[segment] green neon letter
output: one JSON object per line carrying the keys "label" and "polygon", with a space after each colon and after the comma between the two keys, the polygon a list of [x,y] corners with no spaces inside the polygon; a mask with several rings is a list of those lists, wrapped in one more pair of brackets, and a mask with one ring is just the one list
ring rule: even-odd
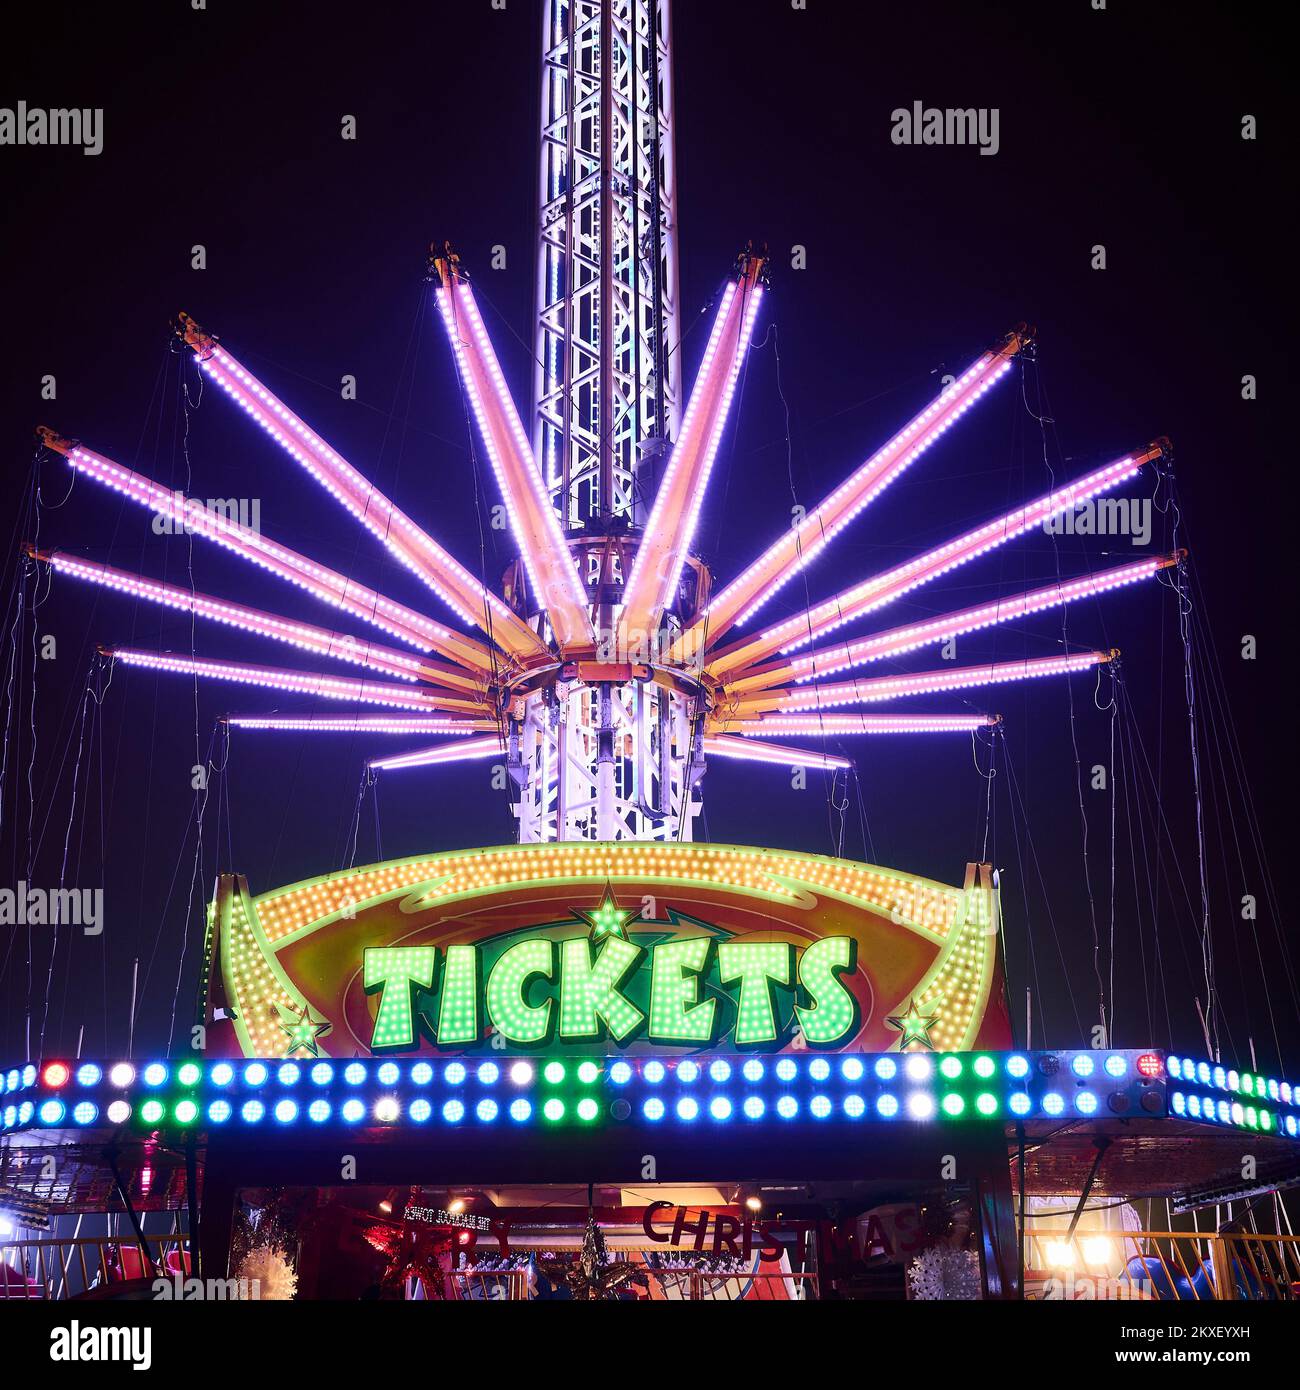
{"label": "green neon letter", "polygon": [[437,960],[437,948],[433,946],[365,948],[363,955],[363,986],[367,992],[381,988],[371,1043],[372,1049],[411,1047],[414,1043],[413,986],[431,989]]}
{"label": "green neon letter", "polygon": [[555,969],[554,943],[548,939],[524,940],[506,950],[494,965],[488,979],[486,994],[487,1009],[490,1020],[508,1041],[521,1044],[539,1043],[547,1037],[552,1003],[550,998],[535,1006],[527,1003],[525,991],[529,979],[536,974],[551,979]]}
{"label": "green neon letter", "polygon": [[809,1007],[796,1006],[796,1013],[806,1041],[813,1045],[831,1045],[847,1037],[857,1026],[859,1013],[856,999],[839,978],[842,973],[853,971],[856,964],[856,940],[848,937],[826,937],[805,948],[799,961],[798,974],[800,984],[813,1001]]}
{"label": "green neon letter", "polygon": [[734,1039],[737,1046],[774,1042],[778,1035],[772,1000],[771,982],[788,986],[792,983],[794,947],[787,942],[723,942],[718,946],[719,979],[725,984],[737,979],[741,982],[737,1008]]}
{"label": "green neon letter", "polygon": [[602,1021],[614,1040],[621,1042],[644,1022],[645,1015],[620,992],[619,987],[645,954],[644,949],[620,938],[610,936],[605,939],[593,966],[588,938],[580,937],[564,941],[561,948],[561,985],[560,1034],[562,1038],[599,1037]]}
{"label": "green neon letter", "polygon": [[660,944],[653,947],[650,1036],[665,1041],[712,1042],[716,1000],[698,1002],[699,974],[704,970],[712,942],[707,936]]}
{"label": "green neon letter", "polygon": [[479,1041],[478,1000],[478,952],[473,945],[460,944],[447,947],[443,976],[439,1013],[437,1043],[441,1046],[473,1043]]}

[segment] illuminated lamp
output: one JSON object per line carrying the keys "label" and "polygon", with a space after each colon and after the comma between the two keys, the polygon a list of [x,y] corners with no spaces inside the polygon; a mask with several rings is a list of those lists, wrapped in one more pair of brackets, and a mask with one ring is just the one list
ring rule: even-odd
{"label": "illuminated lamp", "polygon": [[211,1070],[209,1078],[212,1084],[218,1087],[224,1087],[230,1084],[234,1076],[234,1068],[228,1063],[223,1062],[215,1065]]}
{"label": "illuminated lamp", "polygon": [[664,1103],[657,1098],[653,1097],[644,1102],[643,1114],[648,1121],[657,1122],[663,1118],[665,1111]]}
{"label": "illuminated lamp", "polygon": [[646,1063],[642,1073],[644,1080],[651,1084],[657,1084],[663,1081],[666,1071],[663,1063],[655,1060]]}
{"label": "illuminated lamp", "polygon": [[563,1119],[566,1108],[563,1101],[555,1097],[547,1100],[543,1108],[543,1114],[545,1119],[551,1122],[557,1122]]}
{"label": "illuminated lamp", "polygon": [[1046,1092],[1041,1101],[1043,1111],[1050,1116],[1058,1116],[1064,1111],[1064,1099],[1058,1092]]}
{"label": "illuminated lamp", "polygon": [[497,1119],[499,1112],[499,1106],[495,1100],[488,1098],[481,1099],[476,1108],[476,1115],[479,1121],[489,1123]]}
{"label": "illuminated lamp", "polygon": [[1180,1116],[1186,1113],[1187,1107],[1187,1099],[1181,1091],[1173,1093],[1171,1104],[1174,1113]]}
{"label": "illuminated lamp", "polygon": [[[315,1123],[323,1123],[329,1119],[332,1112],[329,1102],[322,1099],[316,1099],[309,1104],[307,1112],[310,1120]],[[413,1118],[415,1108],[413,1104],[412,1109]],[[423,1102],[415,1102],[416,1106]],[[422,1103],[427,1106],[427,1102]]]}
{"label": "illuminated lamp", "polygon": [[682,1097],[677,1103],[676,1112],[679,1119],[689,1122],[697,1118],[699,1111],[699,1103],[691,1097]]}
{"label": "illuminated lamp", "polygon": [[830,1073],[830,1064],[824,1057],[813,1058],[809,1065],[809,1077],[815,1081],[823,1081],[827,1079]]}
{"label": "illuminated lamp", "polygon": [[196,1063],[191,1062],[183,1064],[177,1071],[176,1080],[182,1086],[191,1087],[198,1084],[201,1079],[202,1073],[201,1069]]}
{"label": "illuminated lamp", "polygon": [[765,1070],[763,1063],[757,1059],[751,1058],[745,1062],[742,1068],[742,1074],[745,1080],[751,1083],[756,1083],[762,1080]]}
{"label": "illuminated lamp", "polygon": [[766,1108],[765,1102],[759,1096],[748,1096],[743,1104],[743,1112],[746,1118],[753,1120],[761,1119],[765,1112]]}
{"label": "illuminated lamp", "polygon": [[942,1059],[939,1065],[940,1074],[946,1079],[951,1080],[958,1078],[962,1072],[962,1063],[959,1057],[949,1056]]}
{"label": "illuminated lamp", "polygon": [[46,1065],[42,1073],[42,1081],[45,1086],[52,1089],[58,1089],[67,1083],[71,1076],[70,1068],[62,1062],[53,1062]]}
{"label": "illuminated lamp", "polygon": [[809,1109],[814,1118],[821,1119],[827,1118],[831,1113],[832,1107],[831,1102],[827,1096],[820,1094],[813,1096],[809,1104]]}
{"label": "illuminated lamp", "polygon": [[122,1099],[111,1102],[106,1113],[110,1123],[117,1125],[125,1123],[130,1116],[131,1110],[130,1104]]}
{"label": "illuminated lamp", "polygon": [[175,1107],[173,1115],[177,1123],[184,1125],[192,1124],[198,1117],[198,1105],[192,1100],[186,1099],[179,1102]]}
{"label": "illuminated lamp", "polygon": [[910,1094],[907,1099],[907,1109],[909,1117],[915,1120],[927,1120],[933,1117],[935,1110],[935,1103],[933,1097],[926,1092],[917,1091]]}
{"label": "illuminated lamp", "polygon": [[851,1056],[844,1059],[841,1064],[841,1073],[845,1079],[851,1082],[859,1081],[865,1073],[864,1064],[860,1058]]}
{"label": "illuminated lamp", "polygon": [[464,1118],[465,1108],[461,1101],[452,1099],[446,1102],[442,1109],[442,1117],[448,1124],[457,1124]]}
{"label": "illuminated lamp", "polygon": [[360,1100],[353,1098],[344,1103],[341,1110],[341,1116],[346,1123],[353,1124],[360,1123],[365,1115],[365,1107]]}
{"label": "illuminated lamp", "polygon": [[493,1084],[499,1079],[500,1071],[499,1067],[493,1062],[484,1062],[478,1067],[477,1078],[480,1084],[487,1085]]}
{"label": "illuminated lamp", "polygon": [[844,1098],[843,1105],[844,1111],[850,1118],[857,1119],[862,1117],[866,1108],[863,1098],[857,1094],[849,1094]]}
{"label": "illuminated lamp", "polygon": [[562,1063],[557,1061],[552,1061],[544,1067],[543,1075],[546,1082],[553,1085],[561,1083],[565,1080],[567,1074],[566,1069]]}
{"label": "illuminated lamp", "polygon": [[679,1063],[676,1070],[677,1079],[684,1084],[692,1084],[699,1078],[700,1070],[698,1064],[693,1061],[686,1059]]}
{"label": "illuminated lamp", "polygon": [[1093,1075],[1095,1068],[1095,1063],[1091,1056],[1082,1053],[1077,1055],[1072,1059],[1071,1068],[1075,1075],[1081,1078],[1087,1078]]}
{"label": "illuminated lamp", "polygon": [[344,1069],[343,1078],[346,1084],[356,1086],[363,1084],[366,1079],[366,1068],[360,1062],[353,1062]]}
{"label": "illuminated lamp", "polygon": [[950,1117],[958,1117],[964,1112],[965,1104],[963,1097],[955,1093],[950,1093],[943,1098],[942,1109]]}
{"label": "illuminated lamp", "polygon": [[585,1122],[589,1122],[595,1119],[599,1111],[598,1103],[590,1097],[586,1097],[579,1101],[576,1110],[579,1119]]}
{"label": "illuminated lamp", "polygon": [[510,1070],[510,1079],[513,1084],[522,1086],[528,1084],[533,1080],[534,1074],[533,1068],[528,1062],[520,1061],[513,1064]]}
{"label": "illuminated lamp", "polygon": [[1075,1253],[1071,1244],[1066,1241],[1052,1241],[1045,1243],[1044,1252],[1050,1267],[1058,1269],[1063,1268],[1071,1268],[1075,1262]]}
{"label": "illuminated lamp", "polygon": [[1075,1106],[1079,1113],[1085,1115],[1093,1115],[1098,1109],[1098,1100],[1096,1094],[1089,1090],[1082,1090],[1075,1096]]}
{"label": "illuminated lamp", "polygon": [[897,1074],[897,1064],[892,1057],[882,1056],[876,1060],[874,1069],[877,1078],[883,1081],[891,1081]]}
{"label": "illuminated lamp", "polygon": [[155,1088],[163,1085],[168,1079],[168,1069],[164,1064],[156,1062],[147,1065],[142,1073],[142,1079],[145,1085]]}
{"label": "illuminated lamp", "polygon": [[423,1098],[417,1098],[408,1107],[408,1116],[414,1123],[421,1124],[428,1122],[432,1115],[432,1107],[429,1101]]}
{"label": "illuminated lamp", "polygon": [[1022,1079],[1028,1074],[1030,1066],[1028,1059],[1021,1055],[1016,1054],[1007,1058],[1006,1069],[1008,1075],[1017,1080]]}
{"label": "illuminated lamp", "polygon": [[897,1115],[899,1107],[897,1099],[892,1095],[885,1094],[879,1097],[876,1103],[877,1112],[882,1118],[891,1119]]}
{"label": "illuminated lamp", "polygon": [[[1155,1053],[1143,1053],[1136,1060],[1136,1067],[1140,1075],[1147,1079],[1158,1079],[1164,1075],[1164,1066],[1161,1057]],[[1206,1078],[1208,1082],[1208,1067]]]}
{"label": "illuminated lamp", "polygon": [[511,1103],[509,1112],[512,1120],[521,1123],[526,1121],[531,1117],[532,1111],[531,1103],[527,1099],[519,1098]]}
{"label": "illuminated lamp", "polygon": [[996,1114],[998,1107],[998,1100],[992,1093],[984,1092],[979,1095],[976,1100],[976,1108],[982,1116],[991,1116]]}
{"label": "illuminated lamp", "polygon": [[1127,1059],[1121,1055],[1113,1053],[1107,1056],[1104,1065],[1107,1074],[1113,1078],[1118,1078],[1124,1076],[1127,1070]]}
{"label": "illuminated lamp", "polygon": [[94,1063],[84,1063],[78,1068],[77,1075],[78,1084],[85,1086],[95,1086],[102,1078],[102,1069]]}
{"label": "illuminated lamp", "polygon": [[777,1102],[776,1108],[778,1115],[783,1119],[791,1119],[798,1113],[798,1104],[794,1097],[787,1095],[782,1095]]}
{"label": "illuminated lamp", "polygon": [[244,1103],[241,1109],[241,1117],[244,1122],[251,1124],[259,1122],[265,1115],[265,1105],[260,1101],[253,1098]]}
{"label": "illuminated lamp", "polygon": [[1008,1105],[1014,1115],[1022,1117],[1028,1114],[1032,1107],[1031,1097],[1025,1092],[1019,1091],[1014,1093],[1009,1097]]}
{"label": "illuminated lamp", "polygon": [[396,1063],[388,1062],[383,1064],[377,1069],[376,1078],[380,1085],[388,1087],[396,1085],[400,1077],[400,1071]]}
{"label": "illuminated lamp", "polygon": [[904,1070],[908,1079],[915,1082],[924,1081],[931,1077],[933,1069],[929,1058],[922,1054],[910,1054],[904,1065]]}
{"label": "illuminated lamp", "polygon": [[993,1076],[996,1069],[995,1061],[989,1056],[983,1055],[976,1058],[972,1065],[975,1075],[982,1079],[987,1079]]}
{"label": "illuminated lamp", "polygon": [[58,1100],[51,1099],[42,1103],[39,1110],[39,1116],[41,1123],[48,1125],[57,1125],[62,1121],[66,1112],[65,1106]]}
{"label": "illuminated lamp", "polygon": [[1110,1238],[1103,1236],[1091,1236],[1084,1238],[1081,1242],[1081,1251],[1085,1264],[1092,1265],[1104,1265],[1110,1261],[1114,1253],[1114,1248]]}
{"label": "illuminated lamp", "polygon": [[578,1066],[577,1075],[578,1081],[583,1084],[593,1084],[598,1078],[600,1073],[597,1065],[590,1061],[584,1061]]}
{"label": "illuminated lamp", "polygon": [[158,1100],[149,1100],[142,1105],[139,1112],[141,1120],[148,1124],[156,1124],[163,1118],[164,1106]]}
{"label": "illuminated lamp", "polygon": [[717,1083],[724,1083],[730,1078],[732,1071],[731,1064],[724,1059],[715,1059],[709,1067],[710,1078]]}
{"label": "illuminated lamp", "polygon": [[245,1069],[243,1076],[244,1081],[248,1086],[259,1087],[267,1082],[269,1075],[269,1069],[261,1061],[249,1064]]}
{"label": "illuminated lamp", "polygon": [[621,1086],[627,1084],[631,1079],[633,1074],[631,1066],[626,1061],[619,1061],[612,1064],[608,1073],[609,1079],[613,1084]]}
{"label": "illuminated lamp", "polygon": [[311,1068],[310,1077],[313,1084],[323,1086],[330,1084],[333,1080],[334,1070],[331,1064],[327,1062],[318,1062]]}
{"label": "illuminated lamp", "polygon": [[791,1058],[782,1058],[776,1063],[775,1073],[779,1080],[787,1082],[793,1080],[797,1074],[797,1065]]}

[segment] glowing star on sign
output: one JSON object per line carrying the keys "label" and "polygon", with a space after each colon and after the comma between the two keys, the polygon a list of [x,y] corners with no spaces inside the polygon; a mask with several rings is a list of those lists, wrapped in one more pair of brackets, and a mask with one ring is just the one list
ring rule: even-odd
{"label": "glowing star on sign", "polygon": [[306,1007],[299,1013],[280,1007],[282,1020],[280,1026],[288,1037],[285,1055],[290,1056],[299,1051],[304,1051],[314,1056],[320,1056],[318,1038],[330,1030],[332,1025],[326,1021],[318,1022],[312,1021]]}
{"label": "glowing star on sign", "polygon": [[608,884],[601,902],[594,910],[573,909],[574,915],[589,926],[591,939],[595,942],[611,936],[627,939],[627,925],[641,917],[640,909],[624,909],[620,908]]}
{"label": "glowing star on sign", "polygon": [[922,1015],[914,1000],[909,1002],[907,1010],[901,1015],[888,1017],[887,1021],[889,1026],[901,1031],[900,1049],[905,1049],[914,1043],[930,1049],[934,1048],[929,1035],[938,1020],[938,1014]]}

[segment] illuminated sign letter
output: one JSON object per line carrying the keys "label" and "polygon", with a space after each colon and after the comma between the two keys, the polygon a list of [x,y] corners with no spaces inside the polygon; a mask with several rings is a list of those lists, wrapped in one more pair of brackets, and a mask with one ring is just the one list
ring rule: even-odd
{"label": "illuminated sign letter", "polygon": [[479,1039],[478,1001],[478,955],[474,945],[459,944],[447,947],[440,1002],[437,1041],[440,1046],[474,1043]]}
{"label": "illuminated sign letter", "polygon": [[712,941],[707,936],[655,945],[652,956],[652,974],[650,1036],[659,1040],[686,1042],[708,1042],[712,1040],[716,1001],[711,999],[698,1003],[699,975],[705,968]]}
{"label": "illuminated sign letter", "polygon": [[537,1006],[527,1003],[526,988],[532,976],[553,977],[555,966],[554,944],[551,940],[535,939],[522,941],[506,950],[495,963],[489,975],[486,991],[487,1012],[492,1023],[508,1041],[520,1044],[538,1044],[548,1037],[552,1002],[549,998]]}
{"label": "illuminated sign letter", "polygon": [[741,981],[733,1040],[737,1046],[774,1043],[779,1035],[772,1000],[771,982],[788,986],[792,983],[794,947],[790,944],[773,942],[723,942],[718,947],[719,980],[724,984],[737,980]]}
{"label": "illuminated sign letter", "polygon": [[796,1013],[806,1041],[814,1046],[832,1044],[848,1036],[857,1026],[859,1013],[856,999],[840,980],[840,974],[854,970],[856,963],[856,941],[849,937],[826,937],[807,947],[800,958],[798,972],[799,982],[813,1001],[809,1007],[796,1006]]}
{"label": "illuminated sign letter", "polygon": [[372,1048],[410,1048],[414,1042],[413,986],[431,989],[437,961],[437,948],[429,946],[366,948],[363,954],[363,984],[367,992],[377,988],[381,990],[371,1044]]}
{"label": "illuminated sign letter", "polygon": [[607,1026],[610,1036],[620,1044],[646,1020],[644,1014],[621,993],[619,987],[645,954],[644,949],[620,938],[606,937],[593,966],[588,938],[580,937],[563,942],[561,948],[560,1035],[564,1038],[599,1037],[602,1022]]}

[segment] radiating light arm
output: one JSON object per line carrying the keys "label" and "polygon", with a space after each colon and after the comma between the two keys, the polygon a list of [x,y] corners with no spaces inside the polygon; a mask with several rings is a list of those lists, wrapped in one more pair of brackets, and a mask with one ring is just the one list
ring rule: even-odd
{"label": "radiating light arm", "polygon": [[491,713],[481,702],[402,685],[243,663],[127,648],[104,648],[104,654],[123,665],[230,682],[313,697],[431,713],[446,712],[481,716]]}
{"label": "radiating light arm", "polygon": [[730,646],[709,659],[706,670],[716,677],[763,660],[777,651],[790,652],[884,606],[919,587],[1053,519],[1134,477],[1148,461],[1164,456],[1165,446],[1155,443],[1142,452],[1115,461],[894,568],[859,583],[808,609]]}
{"label": "radiating light arm", "polygon": [[309,716],[299,717],[228,715],[223,721],[230,726],[252,731],[303,732],[331,735],[344,734],[388,735],[407,736],[419,734],[462,737],[496,728],[495,722],[489,719],[448,719],[414,716]]}
{"label": "radiating light arm", "polygon": [[744,761],[779,765],[784,767],[801,766],[836,770],[851,769],[855,764],[847,758],[796,747],[785,747],[778,744],[762,742],[749,738],[734,737],[725,734],[711,735],[705,734],[702,740],[705,757],[719,757]]}
{"label": "radiating light arm", "polygon": [[479,759],[495,755],[504,756],[504,749],[501,737],[497,733],[447,744],[441,744],[402,755],[371,760],[367,765],[374,770],[394,770],[419,767],[426,767]]}
{"label": "radiating light arm", "polygon": [[476,677],[460,668],[430,661],[411,654],[253,608],[61,552],[32,552],[34,558],[48,564],[58,573],[164,607],[188,613],[332,659],[353,663],[403,680],[442,684],[480,695],[481,685]]}
{"label": "radiating light arm", "polygon": [[853,735],[916,734],[927,733],[964,733],[995,726],[1000,722],[1000,715],[901,714],[897,715],[856,714],[820,714],[805,713],[801,715],[776,715],[760,720],[740,721],[727,727],[744,738],[787,737],[835,737]]}
{"label": "radiating light arm", "polygon": [[595,645],[586,592],[510,394],[469,283],[461,277],[454,261],[445,256],[436,262],[443,283],[436,290],[437,303],[458,361],[459,374],[466,388],[533,591],[546,613],[561,650],[590,649]]}
{"label": "radiating light arm", "polygon": [[1000,348],[985,353],[840,486],[761,555],[739,577],[712,598],[700,620],[678,641],[673,653],[693,658],[705,642],[714,642],[735,623],[746,621],[818,553],[1009,370],[1013,359],[1029,339],[1024,329],[1011,333]]}
{"label": "radiating light arm", "polygon": [[211,336],[183,314],[181,318],[183,340],[194,349],[200,369],[264,428],[270,436],[405,565],[438,595],[461,619],[485,629],[503,650],[520,659],[545,655],[544,644],[522,619],[314,432]]}
{"label": "radiating light arm", "polygon": [[1119,652],[1112,652],[1092,651],[1062,657],[1054,656],[1008,661],[882,677],[860,677],[848,680],[777,688],[737,700],[718,713],[718,723],[732,729],[737,721],[808,708],[826,709],[844,705],[885,702],[903,698],[1076,673],[1113,661]]}
{"label": "radiating light arm", "polygon": [[760,281],[764,263],[760,256],[744,256],[740,277],[727,285],[682,423],[636,553],[624,593],[622,627],[623,641],[649,643],[663,611],[671,602],[697,527],[698,517],[764,289]]}
{"label": "radiating light arm", "polygon": [[317,598],[423,651],[433,651],[486,676],[493,666],[489,647],[290,549],[206,506],[202,500],[165,488],[145,476],[42,427],[38,430],[47,448],[62,453],[74,471],[104,485],[153,512],[169,529],[201,535]]}
{"label": "radiating light arm", "polygon": [[849,642],[799,655],[751,673],[747,671],[726,687],[732,696],[794,681],[801,683],[1026,616],[1147,579],[1181,561],[1185,551],[1124,565],[1001,598],[979,606],[910,624]]}

